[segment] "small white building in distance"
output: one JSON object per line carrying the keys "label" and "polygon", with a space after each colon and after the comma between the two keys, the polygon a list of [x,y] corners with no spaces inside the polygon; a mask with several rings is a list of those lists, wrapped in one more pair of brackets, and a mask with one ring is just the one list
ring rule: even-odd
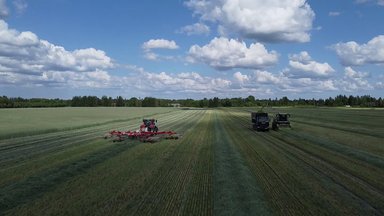
{"label": "small white building in distance", "polygon": [[180,103],[171,103],[173,104],[169,104],[169,106],[176,107],[180,107],[181,106]]}

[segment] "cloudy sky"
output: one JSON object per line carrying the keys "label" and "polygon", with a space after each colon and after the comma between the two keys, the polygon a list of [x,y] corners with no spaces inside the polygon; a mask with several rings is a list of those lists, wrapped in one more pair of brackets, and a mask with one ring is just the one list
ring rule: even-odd
{"label": "cloudy sky", "polygon": [[324,98],[338,94],[384,96],[384,0],[308,0],[169,0],[165,1],[147,0],[134,1],[116,0],[0,0],[0,95],[26,97],[69,98],[79,95],[138,97],[180,98],[241,97],[253,95],[257,98],[272,98],[286,96],[290,98]]}

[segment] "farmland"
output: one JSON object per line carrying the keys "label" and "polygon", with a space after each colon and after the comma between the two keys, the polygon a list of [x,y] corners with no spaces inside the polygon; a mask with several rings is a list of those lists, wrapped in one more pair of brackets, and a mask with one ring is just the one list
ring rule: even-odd
{"label": "farmland", "polygon": [[[291,114],[292,129],[264,132],[250,130],[250,110],[257,112],[258,108],[196,109],[150,108],[59,108],[55,109],[0,109],[0,215],[196,215],[384,215],[384,109],[309,108],[267,108],[268,113],[287,112]],[[155,143],[143,143],[136,140],[114,142],[102,138],[105,133],[112,129],[125,130],[136,130],[143,116],[157,118],[160,130],[174,130],[183,135],[179,140],[165,140]]]}

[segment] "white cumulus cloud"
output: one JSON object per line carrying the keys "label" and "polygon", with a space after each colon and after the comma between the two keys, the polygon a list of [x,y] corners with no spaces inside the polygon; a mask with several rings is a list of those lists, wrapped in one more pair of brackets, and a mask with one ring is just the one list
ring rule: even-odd
{"label": "white cumulus cloud", "polygon": [[285,71],[286,76],[302,78],[304,77],[315,78],[320,78],[329,77],[335,70],[327,63],[321,63],[314,61],[308,53],[308,52],[304,51],[299,54],[290,55],[289,58],[289,64],[290,68]]}
{"label": "white cumulus cloud", "polygon": [[380,81],[376,83],[375,87],[378,89],[384,89],[384,82]]}
{"label": "white cumulus cloud", "polygon": [[376,2],[377,5],[384,6],[384,0],[356,0],[355,2],[359,4],[371,2]]}
{"label": "white cumulus cloud", "polygon": [[278,54],[274,51],[268,52],[264,45],[259,43],[252,43],[248,48],[245,42],[241,42],[237,40],[221,37],[212,39],[210,43],[204,46],[194,45],[190,47],[189,51],[189,55],[188,59],[192,62],[202,62],[216,69],[221,70],[227,70],[233,68],[252,68],[256,69],[265,67],[276,64],[278,60]]}
{"label": "white cumulus cloud", "polygon": [[25,13],[23,12],[27,9],[28,5],[26,1],[27,0],[13,0],[13,4],[17,12],[18,13],[20,13],[18,14]]}
{"label": "white cumulus cloud", "polygon": [[369,77],[369,73],[365,72],[360,72],[356,71],[350,67],[346,67],[344,71],[345,71],[345,75],[347,78],[354,79],[360,79]]}
{"label": "white cumulus cloud", "polygon": [[97,86],[94,82],[101,82],[105,83],[105,79],[109,76],[105,70],[114,67],[112,60],[104,51],[93,48],[79,49],[72,51],[68,51],[63,47],[52,44],[45,40],[39,39],[37,35],[29,31],[23,32],[8,28],[8,24],[4,21],[0,19],[0,72],[3,79],[3,84],[28,85],[41,85],[41,84],[62,86],[66,84],[76,84],[83,86],[88,83],[88,86]]}
{"label": "white cumulus cloud", "polygon": [[344,70],[344,78],[339,81],[340,88],[341,88],[346,91],[351,92],[355,92],[361,90],[372,90],[373,86],[370,84],[366,78],[369,76],[369,73],[356,71],[350,67],[346,67]]}
{"label": "white cumulus cloud", "polygon": [[328,91],[333,91],[338,90],[338,88],[335,81],[330,79],[321,80],[310,78],[291,78],[287,76],[282,73],[273,73],[268,71],[262,70],[254,70],[250,75],[242,74],[238,72],[234,74],[234,77],[239,76],[246,76],[248,79],[243,79],[243,83],[240,83],[243,90],[262,89],[268,89],[274,92],[281,92],[304,93],[316,93]]}
{"label": "white cumulus cloud", "polygon": [[9,14],[9,10],[6,4],[6,0],[0,0],[0,19],[7,17]]}
{"label": "white cumulus cloud", "polygon": [[152,39],[148,41],[143,43],[142,47],[144,50],[157,49],[178,49],[179,47],[176,43],[176,42],[172,40],[160,39]]}
{"label": "white cumulus cloud", "polygon": [[331,16],[340,16],[341,14],[341,12],[335,11],[331,11],[331,13],[330,11],[328,15]]}
{"label": "white cumulus cloud", "polygon": [[183,27],[179,30],[176,32],[180,33],[184,33],[188,35],[208,35],[210,32],[210,27],[202,23],[194,23],[196,24],[188,25]]}
{"label": "white cumulus cloud", "polygon": [[164,59],[169,60],[174,58],[175,57],[169,56],[161,56],[152,51],[155,49],[165,49],[174,50],[179,48],[175,41],[171,40],[161,39],[152,39],[143,43],[142,48],[144,51],[144,58],[148,59],[149,60],[155,60]]}
{"label": "white cumulus cloud", "polygon": [[189,0],[186,5],[193,10],[195,16],[199,16],[201,20],[210,21],[216,23],[220,26],[222,32],[235,32],[244,37],[255,39],[260,41],[277,42],[306,42],[310,41],[310,36],[309,32],[312,28],[312,24],[315,14],[306,0],[272,0],[268,1],[260,0]]}
{"label": "white cumulus cloud", "polygon": [[242,84],[243,83],[249,81],[250,78],[247,76],[249,75],[243,74],[240,72],[235,72],[233,75],[234,79],[238,82]]}
{"label": "white cumulus cloud", "polygon": [[152,52],[145,52],[144,55],[145,58],[149,60],[158,60],[159,57],[156,53]]}
{"label": "white cumulus cloud", "polygon": [[272,72],[257,70],[254,73],[254,79],[257,83],[270,84],[276,85],[279,84],[283,83],[284,81],[287,82],[287,78],[280,75],[276,75],[271,73]]}
{"label": "white cumulus cloud", "polygon": [[156,73],[150,72],[138,67],[132,66],[128,69],[136,72],[132,76],[128,76],[121,79],[120,84],[122,86],[128,85],[142,91],[149,91],[155,94],[157,93],[163,96],[166,94],[173,95],[176,93],[197,93],[201,94],[212,93],[219,93],[229,88],[232,82],[229,80],[221,78],[216,78],[207,76],[203,76],[196,72],[188,72],[176,73],[176,74],[164,72]]}
{"label": "white cumulus cloud", "polygon": [[358,44],[357,42],[353,41],[348,42],[344,43],[338,43],[332,46],[332,47],[336,52],[342,64],[346,66],[362,65],[369,64],[384,64],[384,35],[380,35],[375,37],[369,41],[365,44]]}

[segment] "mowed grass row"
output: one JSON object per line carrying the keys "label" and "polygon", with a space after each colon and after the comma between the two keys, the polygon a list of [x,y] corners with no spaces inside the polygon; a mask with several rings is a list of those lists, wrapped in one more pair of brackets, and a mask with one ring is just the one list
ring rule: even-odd
{"label": "mowed grass row", "polygon": [[212,144],[211,139],[211,111],[207,111],[205,115],[200,116],[200,118],[195,119],[195,125],[191,125],[191,131],[184,136],[175,150],[160,168],[156,174],[151,178],[153,179],[134,205],[132,209],[127,209],[130,214],[137,215],[152,215],[156,214],[165,215],[178,215],[182,213],[196,215],[209,214],[212,208],[211,199],[211,178],[212,162],[210,149]]}
{"label": "mowed grass row", "polygon": [[[355,128],[348,128],[358,123],[345,124],[343,129],[328,128],[324,126],[329,119],[321,120],[316,117],[318,128],[314,128],[313,124],[309,123],[310,127],[304,124],[295,122],[295,118],[302,118],[301,113],[306,117],[311,115],[308,110],[297,110],[293,109],[296,113],[292,115],[293,129],[281,130],[277,132],[272,131],[265,133],[260,133],[245,129],[250,127],[250,112],[232,110],[228,113],[230,117],[227,122],[232,122],[228,125],[241,137],[250,137],[246,139],[239,138],[239,148],[243,149],[244,155],[248,156],[249,164],[254,167],[255,175],[259,177],[261,183],[264,187],[271,203],[275,204],[274,209],[280,210],[280,214],[344,214],[351,215],[384,214],[384,196],[382,179],[384,175],[382,167],[383,157],[365,146],[359,149],[349,142],[359,141],[361,134],[352,132]],[[376,148],[384,148],[375,132],[368,136],[368,140],[373,141]],[[347,137],[333,137],[341,131],[343,135],[348,131]],[[240,135],[241,131],[235,129],[235,127],[244,127],[244,134]],[[376,119],[383,118],[383,114],[376,115]],[[343,112],[343,110],[332,110],[336,112]],[[317,110],[313,114],[318,113],[323,110]],[[351,114],[350,119],[356,115]],[[264,175],[269,176],[264,179]]]}
{"label": "mowed grass row", "polygon": [[[206,167],[206,163],[201,164],[201,161],[197,159],[200,151],[209,154],[209,149],[202,150],[189,137],[193,130],[200,133],[199,128],[203,125],[204,110],[195,110],[191,111],[179,111],[170,116],[159,116],[159,124],[163,118],[162,129],[173,129],[184,134],[185,138],[178,140],[167,140],[154,144],[140,143],[136,141],[129,141],[121,143],[106,143],[110,146],[82,156],[80,160],[70,161],[61,166],[56,166],[40,172],[16,183],[2,188],[1,194],[8,194],[2,197],[2,210],[10,215],[16,215],[81,214],[103,215],[112,213],[125,215],[135,212],[153,211],[140,203],[151,201],[151,193],[158,194],[159,187],[152,187],[160,179],[164,179],[157,185],[160,186],[170,181],[176,185],[168,183],[168,186],[180,191],[178,195],[184,197],[188,190],[191,194],[200,193],[208,193],[205,197],[209,197],[209,166],[204,177],[200,177],[200,171]],[[161,191],[159,195],[163,195],[167,208],[162,210],[165,212],[181,211],[189,205],[182,207],[173,204],[181,197],[169,197],[170,191],[168,187],[164,192],[168,192],[168,196]],[[209,212],[210,208],[208,201],[192,200],[188,199],[182,202],[192,203],[196,206],[195,211]],[[193,184],[189,182],[191,178],[197,182],[202,181],[202,185],[208,190],[193,189]],[[173,181],[174,174],[179,176],[179,181]],[[180,160],[180,153],[184,153],[184,160]],[[163,208],[163,205],[157,205],[156,209]],[[181,167],[173,169],[171,165]],[[167,174],[166,170],[173,173],[172,175]],[[94,142],[100,142],[105,140],[96,140]],[[147,197],[141,198],[146,193]],[[148,191],[148,187],[154,189]],[[183,170],[189,167],[184,173]],[[188,160],[190,156],[194,158]]]}
{"label": "mowed grass row", "polygon": [[286,168],[287,164],[283,162],[281,156],[272,150],[270,144],[259,138],[260,137],[251,130],[249,122],[245,122],[243,118],[236,115],[249,114],[243,111],[229,112],[226,110],[222,110],[221,116],[223,120],[226,131],[229,131],[228,136],[235,140],[234,144],[244,159],[245,166],[249,167],[250,172],[252,173],[259,185],[265,195],[265,198],[273,214],[288,215],[306,215],[310,214],[309,210],[306,210],[301,201],[291,191],[283,178],[288,174]]}
{"label": "mowed grass row", "polygon": [[245,137],[237,137],[236,132],[245,129],[241,127],[239,128],[229,127],[227,113],[217,110],[213,119],[214,126],[212,132],[214,135],[214,172],[213,170],[214,180],[213,184],[214,192],[214,215],[270,215],[272,211],[265,198],[265,194],[254,176],[246,159],[241,153],[239,147],[238,149],[239,138],[247,138]]}

